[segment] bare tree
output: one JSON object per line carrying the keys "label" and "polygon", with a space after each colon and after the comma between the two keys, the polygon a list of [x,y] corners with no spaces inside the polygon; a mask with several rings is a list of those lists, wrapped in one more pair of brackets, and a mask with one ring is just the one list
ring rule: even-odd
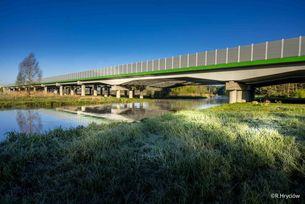
{"label": "bare tree", "polygon": [[42,72],[40,68],[39,69],[39,64],[35,57],[33,53],[30,53],[19,65],[19,71],[16,80],[16,85],[30,85],[34,83],[40,82],[42,77]]}

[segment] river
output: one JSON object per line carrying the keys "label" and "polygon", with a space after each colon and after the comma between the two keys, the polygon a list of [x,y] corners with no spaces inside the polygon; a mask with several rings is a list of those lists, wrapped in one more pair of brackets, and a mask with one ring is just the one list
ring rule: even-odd
{"label": "river", "polygon": [[4,141],[9,132],[36,133],[42,133],[60,127],[65,129],[80,126],[86,126],[91,123],[109,123],[112,121],[124,121],[129,122],[138,121],[145,118],[159,116],[169,112],[173,112],[181,110],[202,109],[225,103],[229,100],[226,97],[220,96],[208,99],[162,99],[149,102],[137,103],[117,103],[100,105],[64,107],[53,109],[45,109],[41,108],[35,109],[18,109],[0,110],[0,141]]}

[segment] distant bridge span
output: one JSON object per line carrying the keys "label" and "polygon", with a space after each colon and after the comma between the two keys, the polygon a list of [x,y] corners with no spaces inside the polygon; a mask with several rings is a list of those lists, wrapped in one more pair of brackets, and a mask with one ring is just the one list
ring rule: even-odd
{"label": "distant bridge span", "polygon": [[11,91],[31,88],[35,90],[42,90],[46,92],[52,91],[60,95],[69,94],[79,94],[83,96],[87,94],[108,96],[111,90],[116,92],[116,97],[120,97],[123,91],[132,98],[137,90],[142,99],[144,92],[148,91],[152,94],[156,92],[161,92],[169,88],[186,85],[203,84],[207,85],[220,84],[225,84],[230,96],[230,103],[249,101],[253,100],[255,87],[290,82],[305,82],[305,37],[301,36],[296,38],[286,39],[230,48],[202,52],[165,58],[109,67],[57,76],[44,78],[38,83],[20,86],[12,85],[5,87]]}

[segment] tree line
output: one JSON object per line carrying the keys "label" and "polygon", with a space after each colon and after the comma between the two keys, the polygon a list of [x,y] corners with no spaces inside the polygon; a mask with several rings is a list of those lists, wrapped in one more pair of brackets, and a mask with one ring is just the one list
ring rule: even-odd
{"label": "tree line", "polygon": [[259,95],[269,97],[286,97],[301,98],[305,98],[305,83],[287,83],[285,84],[276,85],[261,87],[256,89],[256,94]]}

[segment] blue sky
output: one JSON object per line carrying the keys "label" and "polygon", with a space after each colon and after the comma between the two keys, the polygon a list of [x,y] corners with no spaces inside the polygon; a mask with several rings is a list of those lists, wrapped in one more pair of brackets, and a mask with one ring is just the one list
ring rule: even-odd
{"label": "blue sky", "polygon": [[266,0],[214,1],[174,0],[155,1],[149,0],[136,1],[120,0],[104,1],[100,0],[72,1],[60,0],[44,1],[20,0],[16,1],[6,0],[0,0],[0,84],[14,82],[18,69],[18,65],[30,52],[34,52],[39,62],[45,76],[49,76],[90,69],[151,59],[212,49],[229,47],[253,43],[305,35],[305,0]]}

